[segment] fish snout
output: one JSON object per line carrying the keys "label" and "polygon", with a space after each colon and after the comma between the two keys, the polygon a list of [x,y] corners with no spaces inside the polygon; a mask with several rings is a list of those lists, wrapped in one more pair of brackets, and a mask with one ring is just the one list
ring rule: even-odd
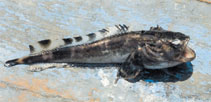
{"label": "fish snout", "polygon": [[184,62],[189,62],[195,59],[196,55],[195,51],[191,49],[191,48],[187,46],[184,51],[182,58],[181,57],[180,61],[186,63]]}

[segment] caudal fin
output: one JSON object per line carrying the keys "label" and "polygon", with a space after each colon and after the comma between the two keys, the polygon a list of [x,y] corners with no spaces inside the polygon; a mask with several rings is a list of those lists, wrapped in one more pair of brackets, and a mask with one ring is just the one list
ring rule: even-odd
{"label": "caudal fin", "polygon": [[9,60],[5,62],[4,66],[7,67],[16,66],[14,65],[21,64],[18,60],[19,59],[12,59],[14,60]]}
{"label": "caudal fin", "polygon": [[10,60],[6,61],[4,65],[5,67],[9,67],[21,64],[25,64],[28,65],[37,63],[41,63],[50,62],[51,59],[46,58],[48,59],[43,59],[43,56],[42,55],[38,55],[36,56],[27,56],[20,58]]}

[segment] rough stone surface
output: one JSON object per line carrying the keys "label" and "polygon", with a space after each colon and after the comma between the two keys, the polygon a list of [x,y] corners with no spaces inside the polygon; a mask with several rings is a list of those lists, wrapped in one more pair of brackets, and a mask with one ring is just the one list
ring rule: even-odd
{"label": "rough stone surface", "polygon": [[[196,0],[111,0],[0,0],[0,74],[0,102],[211,102],[211,31],[211,4]],[[36,43],[36,41],[48,38],[59,38],[73,36],[77,34],[81,35],[96,31],[102,28],[115,25],[116,24],[126,24],[131,26],[135,30],[149,29],[151,26],[155,26],[158,24],[164,28],[170,30],[182,32],[190,36],[191,40],[189,44],[196,52],[197,56],[193,63],[192,72],[190,76],[184,80],[169,82],[164,81],[154,82],[154,80],[141,80],[134,83],[122,79],[116,84],[113,83],[116,77],[116,67],[104,67],[93,69],[94,68],[85,67],[57,68],[49,69],[39,72],[31,72],[27,69],[31,66],[21,65],[10,68],[4,68],[3,63],[7,60],[24,56],[29,54],[28,44]]]}

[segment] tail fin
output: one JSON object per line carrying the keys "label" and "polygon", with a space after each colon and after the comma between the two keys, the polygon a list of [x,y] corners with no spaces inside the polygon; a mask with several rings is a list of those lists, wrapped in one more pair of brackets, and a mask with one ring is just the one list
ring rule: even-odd
{"label": "tail fin", "polygon": [[19,60],[18,62],[19,59],[12,59],[14,60],[9,60],[5,62],[4,66],[7,67],[16,66],[14,65],[21,64]]}
{"label": "tail fin", "polygon": [[5,62],[4,66],[6,67],[10,67],[21,64],[27,64],[28,65],[37,63],[41,63],[50,62],[51,58],[47,58],[45,59],[44,60],[43,55],[38,55],[36,56],[27,56],[20,58],[9,60]]}
{"label": "tail fin", "polygon": [[29,57],[21,57],[23,58],[19,58],[6,61],[4,65],[6,67],[10,67],[20,64],[30,64],[27,60],[31,58]]}

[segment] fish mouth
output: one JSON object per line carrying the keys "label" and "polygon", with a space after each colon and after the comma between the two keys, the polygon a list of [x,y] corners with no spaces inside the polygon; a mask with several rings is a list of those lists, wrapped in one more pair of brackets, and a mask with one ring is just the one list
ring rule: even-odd
{"label": "fish mouth", "polygon": [[184,50],[183,54],[180,59],[180,62],[184,62],[185,64],[185,62],[189,62],[195,59],[196,55],[195,51],[190,48],[191,47],[186,46]]}

